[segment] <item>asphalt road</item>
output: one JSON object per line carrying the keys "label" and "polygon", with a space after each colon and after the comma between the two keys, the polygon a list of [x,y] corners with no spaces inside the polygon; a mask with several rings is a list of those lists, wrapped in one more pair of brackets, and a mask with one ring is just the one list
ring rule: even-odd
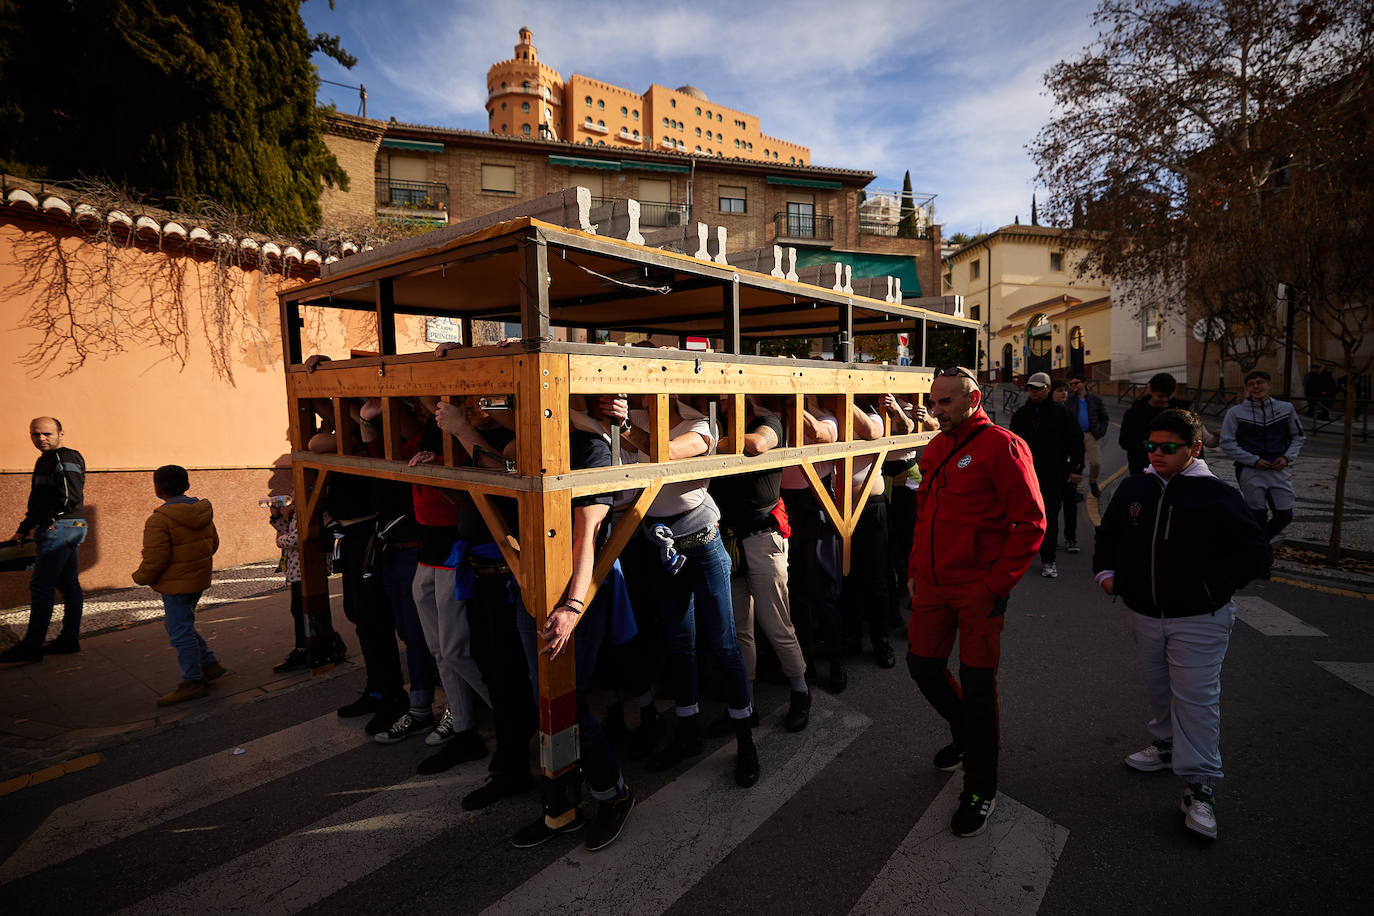
{"label": "asphalt road", "polygon": [[1095,588],[1088,551],[1061,556],[1058,580],[1041,579],[1036,563],[1010,602],[999,683],[1002,732],[1001,787],[992,829],[971,841],[951,838],[946,827],[959,781],[928,766],[947,734],[900,666],[886,671],[855,657],[848,691],[835,698],[818,690],[812,727],[796,736],[780,729],[786,687],[760,684],[762,781],[750,791],[733,787],[730,749],[719,740],[696,762],[664,775],[624,767],[640,801],[619,842],[598,854],[585,854],[580,833],[520,852],[505,840],[538,812],[533,794],[473,814],[460,810],[457,798],[484,776],[484,764],[468,764],[437,778],[415,778],[414,765],[430,751],[418,740],[378,747],[332,711],[354,697],[362,676],[329,680],[110,750],[100,765],[0,798],[0,900],[9,913],[579,912],[618,913],[953,913],[1366,912],[1374,828],[1358,806],[1374,787],[1367,760],[1374,741],[1374,625],[1368,601],[1264,582],[1246,590],[1223,674],[1223,747],[1227,776],[1218,789],[1219,840],[1210,843],[1185,831],[1177,808],[1182,783],[1169,773],[1140,774],[1122,765],[1124,755],[1145,745],[1148,713],[1139,664],[1123,623],[1126,611]]}

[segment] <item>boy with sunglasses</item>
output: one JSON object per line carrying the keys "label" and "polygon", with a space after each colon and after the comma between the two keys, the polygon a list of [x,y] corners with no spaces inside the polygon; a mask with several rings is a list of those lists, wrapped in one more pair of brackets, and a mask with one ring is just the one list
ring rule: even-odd
{"label": "boy with sunglasses", "polygon": [[1098,583],[1108,595],[1121,596],[1130,610],[1129,621],[1141,654],[1153,715],[1148,727],[1153,743],[1126,758],[1126,765],[1146,773],[1170,768],[1187,782],[1181,805],[1186,828],[1211,839],[1218,835],[1212,789],[1222,775],[1219,747],[1220,713],[1220,674],[1234,620],[1233,592],[1255,578],[1266,574],[1270,560],[1268,542],[1237,490],[1217,479],[1200,457],[1202,429],[1196,414],[1170,408],[1151,421],[1148,438],[1140,444],[1150,459],[1146,471],[1122,480],[1098,528],[1093,566]]}

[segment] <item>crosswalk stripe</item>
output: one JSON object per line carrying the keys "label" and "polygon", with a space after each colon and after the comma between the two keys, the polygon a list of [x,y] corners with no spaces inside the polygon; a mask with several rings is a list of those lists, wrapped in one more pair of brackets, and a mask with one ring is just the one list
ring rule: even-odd
{"label": "crosswalk stripe", "polygon": [[814,693],[811,723],[805,731],[791,735],[780,728],[781,713],[767,718],[768,729],[760,728],[756,740],[760,751],[762,779],[751,789],[739,789],[733,782],[734,743],[726,745],[638,805],[610,853],[589,853],[580,845],[484,911],[491,916],[536,913],[656,914],[666,910],[771,816],[871,724],[871,720],[826,696]]}
{"label": "crosswalk stripe", "polygon": [[957,804],[963,778],[956,775],[944,787],[850,912],[856,916],[879,916],[918,913],[963,914],[967,913],[1034,914],[1038,911],[1056,864],[1066,844],[1069,830],[1000,793],[985,834],[970,839],[958,838],[949,831],[949,819]]}
{"label": "crosswalk stripe", "polygon": [[331,713],[243,744],[239,748],[227,749],[56,808],[9,858],[0,864],[0,885],[215,803],[327,759],[370,740],[363,730]]}
{"label": "crosswalk stripe", "polygon": [[486,766],[467,765],[438,776],[416,777],[379,791],[307,827],[207,871],[120,911],[120,916],[157,916],[193,912],[200,916],[231,914],[266,916],[294,914],[361,879],[435,837],[479,816],[462,810],[456,801],[486,780]]}
{"label": "crosswalk stripe", "polygon": [[1327,635],[1319,629],[1311,626],[1266,600],[1255,596],[1235,596],[1234,601],[1237,617],[1266,636],[1323,637]]}
{"label": "crosswalk stripe", "polygon": [[1374,663],[1365,662],[1316,661],[1316,663],[1327,671],[1369,695],[1374,696]]}

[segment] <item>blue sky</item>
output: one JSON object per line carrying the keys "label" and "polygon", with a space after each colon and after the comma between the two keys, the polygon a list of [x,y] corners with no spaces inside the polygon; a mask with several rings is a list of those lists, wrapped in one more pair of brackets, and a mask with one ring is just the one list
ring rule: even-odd
{"label": "blue sky", "polygon": [[[947,234],[988,229],[1028,216],[1035,169],[1024,147],[1052,111],[1041,82],[1044,72],[1060,59],[1077,55],[1093,36],[1089,16],[1097,0],[1040,0],[1036,2],[932,2],[928,0],[779,0],[752,2],[633,3],[616,0],[473,2],[469,0],[335,0],[305,0],[302,13],[309,31],[338,34],[359,63],[350,71],[317,54],[321,78],[368,87],[368,117],[475,130],[485,130],[485,73],[491,63],[510,57],[520,25],[530,26],[541,59],[566,77],[575,71],[643,93],[652,82],[672,87],[690,83],[721,104],[759,116],[763,132],[811,147],[814,164],[872,170],[879,176],[870,187],[899,188],[908,168],[915,191],[936,194],[936,218]],[[324,84],[319,99],[351,114],[358,110],[357,92]]]}

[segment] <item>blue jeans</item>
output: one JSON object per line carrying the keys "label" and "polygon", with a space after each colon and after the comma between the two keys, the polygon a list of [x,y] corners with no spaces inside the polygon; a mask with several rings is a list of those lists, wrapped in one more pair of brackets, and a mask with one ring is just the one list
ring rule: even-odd
{"label": "blue jeans", "polygon": [[392,556],[384,560],[381,571],[382,585],[394,615],[395,627],[406,647],[406,660],[409,678],[409,700],[412,708],[428,708],[432,706],[438,674],[437,667],[426,641],[412,590],[417,566],[418,548],[395,548]]}
{"label": "blue jeans", "polygon": [[747,718],[751,711],[748,681],[736,637],[730,585],[731,560],[721,538],[717,537],[706,544],[679,552],[688,560],[676,575],[670,575],[660,562],[650,564],[655,599],[663,615],[669,640],[671,672],[679,717],[697,712],[699,692],[696,646],[698,624],[708,647],[716,656],[718,666],[726,681],[727,701],[732,718]]}
{"label": "blue jeans", "polygon": [[[591,713],[587,701],[592,675],[608,623],[608,603],[605,590],[598,590],[597,596],[584,612],[573,635],[576,675],[576,693],[580,742],[580,755],[585,779],[597,798],[613,797],[621,778],[620,769],[598,719]],[[531,680],[537,691],[538,679],[538,647],[537,622],[519,600],[513,609]]]}
{"label": "blue jeans", "polygon": [[83,606],[83,593],[78,580],[78,547],[85,539],[89,530],[83,519],[56,520],[52,525],[38,529],[34,536],[37,554],[30,582],[31,611],[25,641],[37,645],[44,643],[54,610],[56,591],[60,590],[64,600],[64,613],[60,638],[73,640],[78,639]]}
{"label": "blue jeans", "polygon": [[165,611],[165,625],[172,647],[176,649],[183,681],[201,681],[203,677],[203,667],[218,660],[195,628],[195,609],[202,592],[185,594],[162,594]]}

